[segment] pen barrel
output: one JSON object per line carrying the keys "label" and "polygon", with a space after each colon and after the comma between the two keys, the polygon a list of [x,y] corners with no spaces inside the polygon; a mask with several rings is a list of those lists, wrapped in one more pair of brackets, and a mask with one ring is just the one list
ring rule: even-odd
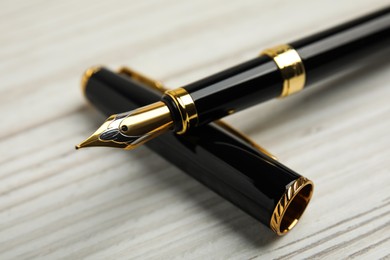
{"label": "pen barrel", "polygon": [[[269,156],[251,142],[226,125],[219,123],[213,123],[193,129],[182,135],[170,133],[158,137],[145,144],[151,149],[179,168],[271,229],[279,235],[285,234],[294,227],[310,200],[313,189],[313,183]],[[96,69],[89,77],[85,84],[85,94],[88,100],[97,108],[107,115],[130,110],[159,100],[161,92],[126,76],[114,73],[104,68]]]}
{"label": "pen barrel", "polygon": [[197,109],[198,117],[198,125],[202,125],[257,104],[274,98],[278,97],[282,91],[283,87],[283,83],[279,69],[273,60],[266,55],[262,55],[253,59],[185,86],[183,87],[191,96]]}
{"label": "pen barrel", "polygon": [[[253,59],[190,84],[183,87],[191,96],[197,110],[198,118],[198,125],[202,125],[249,107],[280,96],[286,96],[299,91],[305,87],[310,86],[340,72],[345,71],[345,68],[353,68],[364,63],[366,58],[388,52],[390,48],[390,7],[379,11],[291,43],[285,46],[289,48],[270,49],[273,54],[265,53]],[[294,83],[285,79],[291,76],[294,77],[297,70],[301,70],[300,81],[293,91],[287,89]],[[283,51],[292,52],[282,58]],[[296,60],[290,60],[295,54]],[[298,62],[302,67],[296,66]]]}
{"label": "pen barrel", "polygon": [[291,43],[290,44],[297,51],[303,62],[306,72],[306,86],[310,86],[328,77],[339,73],[346,70],[346,68],[357,67],[363,63],[372,56],[378,57],[380,54],[386,54],[389,60],[390,38],[390,6],[375,12],[332,28]]}

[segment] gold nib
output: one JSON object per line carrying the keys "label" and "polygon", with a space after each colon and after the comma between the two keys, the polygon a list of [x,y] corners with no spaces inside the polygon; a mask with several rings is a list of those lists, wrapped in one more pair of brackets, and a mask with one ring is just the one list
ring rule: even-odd
{"label": "gold nib", "polygon": [[113,143],[101,140],[100,137],[101,134],[108,129],[110,124],[114,121],[115,117],[116,116],[110,116],[92,135],[85,140],[79,144],[74,147],[77,149],[88,147],[99,146],[126,148],[127,144]]}
{"label": "gold nib", "polygon": [[87,147],[100,146],[113,147],[127,149],[133,149],[163,133],[168,131],[173,126],[173,122],[171,118],[169,108],[162,102],[157,102],[155,103],[130,112],[123,113],[110,116],[91,136],[81,143],[76,146],[76,149]]}

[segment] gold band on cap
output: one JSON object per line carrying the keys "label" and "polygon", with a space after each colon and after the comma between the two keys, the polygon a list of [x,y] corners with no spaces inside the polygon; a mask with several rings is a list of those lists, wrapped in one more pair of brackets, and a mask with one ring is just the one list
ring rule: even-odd
{"label": "gold band on cap", "polygon": [[314,186],[313,182],[304,177],[301,176],[289,185],[286,189],[284,194],[278,202],[272,214],[270,222],[270,226],[273,231],[280,236],[284,235],[290,231],[294,227],[295,227],[306,208],[312,196]]}
{"label": "gold band on cap", "polygon": [[285,97],[300,91],[304,88],[306,78],[304,65],[299,55],[295,49],[290,46],[285,44],[286,45],[281,45],[270,48],[263,51],[262,54],[266,55],[273,59],[280,71],[282,75],[283,79],[283,90],[280,97]]}
{"label": "gold band on cap", "polygon": [[181,130],[176,133],[181,134],[185,133],[190,126],[196,126],[198,122],[198,116],[195,104],[192,98],[188,92],[183,88],[176,88],[178,89],[169,90],[164,93],[164,94],[168,96],[174,101],[176,105],[179,109],[180,114],[182,123],[182,127]]}

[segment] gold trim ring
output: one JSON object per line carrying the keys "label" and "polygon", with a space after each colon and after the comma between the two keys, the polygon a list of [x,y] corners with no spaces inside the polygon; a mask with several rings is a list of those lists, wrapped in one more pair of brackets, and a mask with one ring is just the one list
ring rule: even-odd
{"label": "gold trim ring", "polygon": [[273,231],[280,236],[284,235],[290,231],[294,227],[295,227],[306,208],[312,196],[314,186],[313,182],[304,177],[299,177],[288,186],[285,192],[281,198],[278,202],[275,208],[271,217],[270,226]]}
{"label": "gold trim ring", "polygon": [[179,114],[180,112],[182,126],[180,130],[176,133],[181,134],[182,134],[186,132],[190,126],[196,126],[198,122],[198,115],[195,104],[192,98],[188,92],[183,88],[176,88],[178,89],[169,90],[164,93],[166,95],[170,97],[174,102],[179,109]]}
{"label": "gold trim ring", "polygon": [[285,97],[300,91],[304,88],[305,83],[306,79],[305,70],[303,63],[298,53],[295,49],[290,46],[285,44],[277,46],[265,50],[260,54],[266,55],[273,59],[276,64],[281,72],[283,79],[283,89],[280,97]]}

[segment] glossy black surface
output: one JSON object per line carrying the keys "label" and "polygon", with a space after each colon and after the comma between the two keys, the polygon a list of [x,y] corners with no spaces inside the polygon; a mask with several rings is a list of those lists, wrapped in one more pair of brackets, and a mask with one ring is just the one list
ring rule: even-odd
{"label": "glossy black surface", "polygon": [[343,71],[347,67],[359,65],[358,63],[363,63],[372,55],[377,55],[379,51],[385,53],[390,47],[390,7],[389,7],[341,25],[305,38],[291,43],[290,45],[294,47],[302,58],[306,72],[306,87],[323,79]]}
{"label": "glossy black surface", "polygon": [[[260,151],[215,123],[193,129],[184,135],[178,135],[171,133],[165,134],[147,143],[147,146],[197,180],[261,222],[269,228],[270,218],[277,203],[284,193],[287,185],[301,176],[290,169],[266,155]],[[93,105],[107,115],[129,110],[159,100],[161,93],[125,76],[121,76],[106,69],[101,69],[90,78],[86,87],[86,95]]]}
{"label": "glossy black surface", "polygon": [[[345,70],[345,68],[354,66],[358,63],[364,63],[366,59],[373,55],[384,52],[390,48],[390,7],[352,21],[291,43],[290,45],[296,49],[302,58],[306,72],[306,87]],[[199,125],[204,124],[223,117],[229,114],[257,104],[279,96],[282,92],[283,79],[275,63],[268,56],[261,56],[185,86],[184,87],[190,94],[195,102],[199,118]]]}
{"label": "glossy black surface", "polygon": [[277,97],[281,94],[283,83],[280,71],[272,59],[267,56],[261,56],[248,61],[223,71],[185,86],[184,87],[190,94],[195,103],[199,117],[199,124],[207,123],[230,114],[273,98]]}

